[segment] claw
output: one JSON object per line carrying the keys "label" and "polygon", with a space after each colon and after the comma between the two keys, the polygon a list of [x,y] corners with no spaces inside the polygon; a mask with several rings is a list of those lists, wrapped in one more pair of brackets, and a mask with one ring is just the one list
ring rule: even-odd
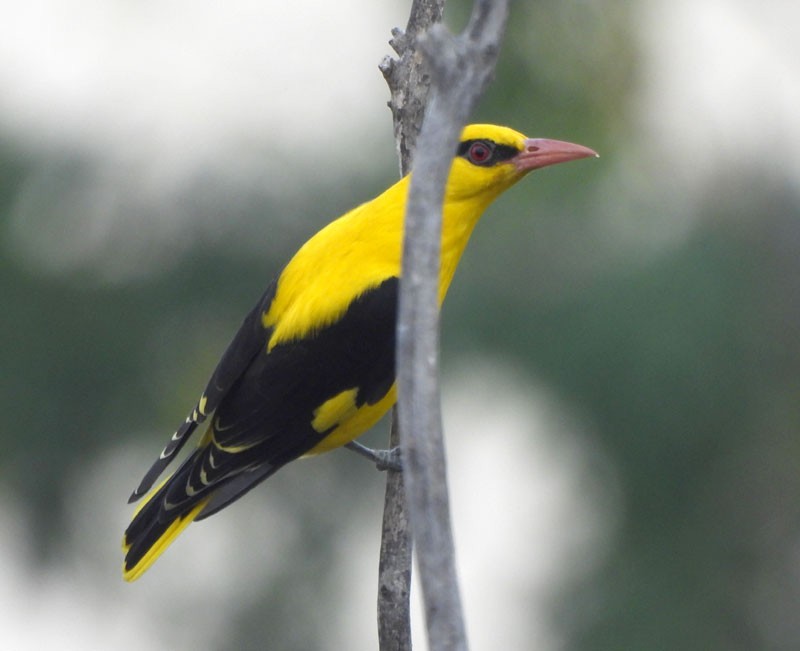
{"label": "claw", "polygon": [[377,469],[381,471],[385,471],[389,470],[397,472],[402,472],[402,465],[401,450],[399,446],[389,449],[373,449],[365,446],[355,441],[351,441],[343,446],[351,450],[375,463]]}

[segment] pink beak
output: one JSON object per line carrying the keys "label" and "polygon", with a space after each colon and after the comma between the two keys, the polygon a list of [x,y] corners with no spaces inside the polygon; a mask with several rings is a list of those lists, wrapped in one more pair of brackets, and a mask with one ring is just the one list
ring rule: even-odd
{"label": "pink beak", "polygon": [[588,157],[600,157],[595,151],[585,146],[556,140],[534,138],[525,140],[523,151],[516,155],[512,160],[519,172],[526,172],[555,164],[561,163]]}

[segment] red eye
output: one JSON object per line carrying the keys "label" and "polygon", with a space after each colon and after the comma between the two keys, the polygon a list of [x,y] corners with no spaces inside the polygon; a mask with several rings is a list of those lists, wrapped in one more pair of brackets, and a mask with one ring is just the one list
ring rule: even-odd
{"label": "red eye", "polygon": [[469,146],[468,155],[470,161],[475,164],[480,165],[487,163],[490,159],[492,155],[492,149],[486,142],[475,142]]}

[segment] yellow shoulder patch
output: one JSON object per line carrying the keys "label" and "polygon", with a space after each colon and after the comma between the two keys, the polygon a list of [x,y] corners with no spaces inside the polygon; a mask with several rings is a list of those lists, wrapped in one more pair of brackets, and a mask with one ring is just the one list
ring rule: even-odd
{"label": "yellow shoulder patch", "polygon": [[334,428],[329,434],[303,456],[313,456],[342,446],[358,437],[375,424],[391,407],[396,401],[396,384],[393,384],[385,395],[374,404],[362,404],[360,407],[356,406],[357,388],[344,391],[327,401],[314,412],[314,418],[312,425],[316,431],[321,432]]}
{"label": "yellow shoulder patch", "polygon": [[312,422],[312,426],[315,431],[322,433],[350,419],[357,412],[356,399],[358,392],[358,388],[352,388],[344,391],[329,399],[314,411],[314,418]]}

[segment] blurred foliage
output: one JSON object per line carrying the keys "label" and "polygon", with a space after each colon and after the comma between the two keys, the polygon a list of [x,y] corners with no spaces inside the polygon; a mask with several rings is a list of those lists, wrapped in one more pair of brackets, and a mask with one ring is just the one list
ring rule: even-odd
{"label": "blurred foliage", "polygon": [[[598,574],[566,590],[554,612],[569,649],[790,649],[797,640],[798,577],[784,568],[796,559],[800,517],[800,406],[800,346],[796,332],[800,316],[800,199],[795,185],[742,169],[722,170],[701,193],[688,234],[646,256],[635,245],[597,237],[616,215],[640,210],[643,225],[684,218],[660,193],[646,194],[659,180],[648,179],[643,187],[619,170],[644,150],[630,124],[638,77],[635,29],[626,2],[516,3],[496,80],[479,109],[475,119],[502,122],[538,136],[565,138],[596,147],[604,158],[540,173],[498,201],[479,228],[451,292],[444,315],[445,365],[462,351],[481,349],[516,360],[582,410],[617,471],[623,493],[623,520],[606,563]],[[245,235],[224,235],[226,247],[200,239],[171,266],[130,283],[99,282],[91,270],[45,273],[10,250],[9,228],[1,230],[0,293],[4,298],[1,444],[4,484],[29,504],[44,559],[54,551],[62,527],[68,483],[87,458],[127,441],[145,439],[154,452],[188,409],[236,325],[291,250],[322,223],[391,181],[395,163],[388,159],[356,180],[319,179],[289,204],[263,196],[256,187],[238,204]],[[266,610],[288,621],[310,595],[296,587],[302,580],[286,576],[237,615],[230,649],[264,637]],[[51,160],[22,143],[0,142],[0,218],[5,225],[21,190]],[[329,556],[322,543],[336,523],[333,517],[305,537],[305,575],[322,572]],[[244,240],[271,240],[275,214],[303,214],[307,220],[290,228],[290,241],[261,251]],[[213,181],[202,180],[202,192],[182,196],[182,209],[224,213]],[[279,648],[313,648],[313,630],[285,629],[272,636]],[[464,18],[463,3],[447,8],[454,25]],[[120,478],[122,499],[139,477]]]}

